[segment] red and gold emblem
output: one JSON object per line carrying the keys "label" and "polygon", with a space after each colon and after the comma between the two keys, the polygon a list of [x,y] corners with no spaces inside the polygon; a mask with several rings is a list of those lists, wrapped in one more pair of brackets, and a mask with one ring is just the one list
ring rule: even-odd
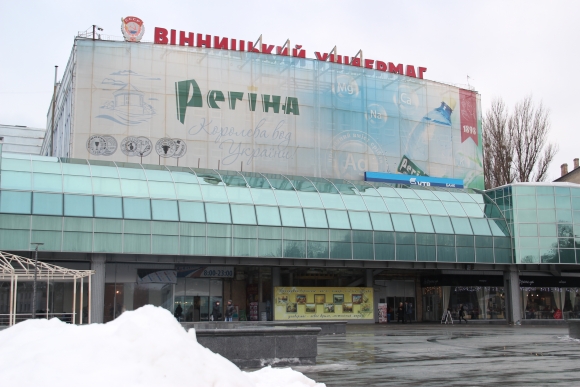
{"label": "red and gold emblem", "polygon": [[133,16],[129,16],[122,19],[122,23],[121,30],[126,41],[131,42],[139,42],[144,34],[145,28],[141,19]]}

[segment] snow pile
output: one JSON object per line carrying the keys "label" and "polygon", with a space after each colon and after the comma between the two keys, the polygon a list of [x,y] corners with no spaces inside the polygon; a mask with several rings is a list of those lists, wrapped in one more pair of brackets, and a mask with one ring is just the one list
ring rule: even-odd
{"label": "snow pile", "polygon": [[281,369],[266,368],[253,372],[243,372],[228,360],[197,343],[194,331],[186,332],[167,310],[149,305],[132,312],[126,312],[110,323],[79,326],[63,323],[57,319],[47,320],[28,320],[0,332],[0,378],[2,385],[19,386],[45,385],[52,386],[151,386],[160,387],[164,386],[261,387],[325,387],[300,373],[289,368]]}

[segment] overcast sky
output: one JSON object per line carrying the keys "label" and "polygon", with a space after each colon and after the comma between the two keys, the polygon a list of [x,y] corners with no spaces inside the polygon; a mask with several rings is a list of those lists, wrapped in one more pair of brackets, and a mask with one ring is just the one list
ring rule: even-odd
{"label": "overcast sky", "polygon": [[471,85],[480,93],[484,114],[494,97],[502,97],[510,107],[529,94],[551,109],[552,127],[550,141],[558,144],[560,150],[550,168],[549,180],[559,177],[561,163],[568,163],[571,169],[574,157],[580,157],[579,140],[580,89],[577,74],[580,45],[580,1],[362,1],[193,1],[125,1],[121,0],[77,1],[3,1],[0,10],[0,123],[44,127],[53,89],[54,66],[58,65],[60,75],[66,66],[76,34],[96,24],[104,29],[103,34],[120,36],[121,16],[137,16],[143,20],[146,28],[144,40],[152,40],[154,26],[255,41],[261,33],[265,44],[282,45],[288,37],[293,44],[302,44],[308,56],[314,58],[314,51],[327,52],[336,45],[340,54],[351,56],[363,48],[365,58],[427,67],[425,79],[465,86],[469,74]]}

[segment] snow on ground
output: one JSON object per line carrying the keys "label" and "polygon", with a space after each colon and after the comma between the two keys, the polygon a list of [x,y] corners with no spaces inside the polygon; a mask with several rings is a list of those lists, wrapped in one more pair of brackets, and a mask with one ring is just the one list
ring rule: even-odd
{"label": "snow on ground", "polygon": [[0,332],[0,379],[5,386],[97,386],[101,387],[118,386],[143,386],[258,387],[325,387],[300,373],[289,368],[266,368],[253,372],[244,372],[228,360],[197,343],[193,329],[187,333],[167,310],[149,305],[123,314],[115,320],[106,324],[95,324],[79,326],[63,323],[57,319],[45,320],[28,320]]}

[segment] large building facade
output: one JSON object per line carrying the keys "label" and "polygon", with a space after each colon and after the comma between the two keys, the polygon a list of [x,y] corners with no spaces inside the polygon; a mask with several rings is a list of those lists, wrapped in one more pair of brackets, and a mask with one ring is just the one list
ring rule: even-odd
{"label": "large building facade", "polygon": [[[202,47],[170,45],[156,38],[156,44],[77,39],[58,91],[54,125],[47,131],[42,156],[23,156],[3,152],[0,167],[0,250],[30,255],[32,242],[43,242],[40,257],[70,268],[93,268],[92,316],[95,321],[110,321],[123,312],[149,303],[173,310],[181,304],[185,321],[207,321],[214,301],[233,299],[239,319],[346,319],[353,322],[376,322],[387,308],[396,309],[401,301],[411,305],[408,317],[420,321],[438,321],[449,307],[454,315],[463,304],[469,319],[516,321],[575,314],[579,268],[576,264],[575,217],[580,188],[570,184],[518,184],[483,192],[480,112],[478,93],[418,78],[416,73],[401,74],[396,66],[370,68],[315,59],[213,48],[206,36]],[[72,284],[56,282],[40,289],[40,301],[54,316],[64,312],[74,291]],[[365,179],[365,172],[398,174],[408,180],[395,184]],[[449,183],[437,188],[432,177],[463,182],[464,189]],[[22,312],[33,307],[24,301]]]}

